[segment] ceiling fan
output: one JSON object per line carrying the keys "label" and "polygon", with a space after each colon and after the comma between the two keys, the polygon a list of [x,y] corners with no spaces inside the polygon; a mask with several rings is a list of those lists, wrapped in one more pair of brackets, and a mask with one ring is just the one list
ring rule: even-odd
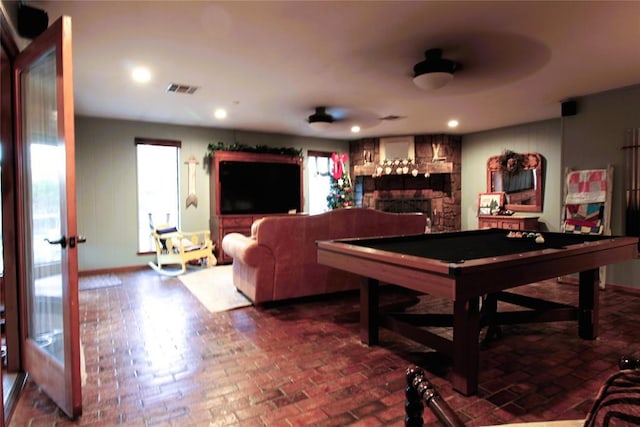
{"label": "ceiling fan", "polygon": [[434,48],[425,51],[425,60],[414,65],[414,83],[423,90],[434,90],[443,87],[453,79],[454,73],[462,68],[462,64],[442,57],[442,49]]}
{"label": "ceiling fan", "polygon": [[344,130],[348,129],[353,133],[358,133],[361,128],[370,128],[382,122],[399,120],[407,117],[392,114],[381,117],[373,112],[360,109],[336,108],[331,108],[323,106],[319,106],[314,108],[314,113],[308,116],[308,123],[311,128],[317,131],[325,131],[331,128],[334,130]]}
{"label": "ceiling fan", "polygon": [[315,112],[308,117],[308,122],[310,127],[315,130],[320,131],[328,129],[334,121],[334,117],[326,111],[326,107],[320,106],[315,108]]}

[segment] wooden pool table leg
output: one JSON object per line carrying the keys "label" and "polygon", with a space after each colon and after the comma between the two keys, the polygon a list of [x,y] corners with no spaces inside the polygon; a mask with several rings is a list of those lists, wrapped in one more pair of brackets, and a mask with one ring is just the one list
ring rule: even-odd
{"label": "wooden pool table leg", "polygon": [[362,342],[368,345],[375,345],[379,343],[379,326],[378,322],[379,298],[379,280],[369,278],[362,281],[360,288],[360,335]]}
{"label": "wooden pool table leg", "polygon": [[454,389],[465,395],[471,395],[477,393],[479,370],[479,334],[480,328],[479,297],[475,297],[468,300],[454,301],[453,338],[453,362],[452,377],[451,381]]}
{"label": "wooden pool table leg", "polygon": [[579,273],[579,296],[578,319],[578,333],[581,338],[592,340],[598,336],[599,328],[599,268],[585,271]]}

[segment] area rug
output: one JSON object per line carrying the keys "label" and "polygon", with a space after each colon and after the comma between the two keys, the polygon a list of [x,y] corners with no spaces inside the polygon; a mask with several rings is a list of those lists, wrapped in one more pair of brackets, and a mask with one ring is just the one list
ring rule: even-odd
{"label": "area rug", "polygon": [[103,275],[84,276],[79,278],[79,282],[78,286],[80,291],[89,290],[112,287],[119,286],[122,284],[121,280],[114,274],[101,274]]}
{"label": "area rug", "polygon": [[217,312],[231,310],[236,308],[249,306],[252,303],[234,287],[232,279],[232,265],[221,265],[216,267],[207,268],[194,272],[189,272],[178,277],[185,286],[210,312]]}

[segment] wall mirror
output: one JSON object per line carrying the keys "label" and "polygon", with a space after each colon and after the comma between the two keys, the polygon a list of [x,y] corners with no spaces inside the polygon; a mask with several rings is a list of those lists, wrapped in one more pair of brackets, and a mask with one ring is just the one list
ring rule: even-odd
{"label": "wall mirror", "polygon": [[543,157],[538,153],[517,153],[506,150],[503,154],[490,157],[487,163],[487,192],[506,192],[505,208],[513,211],[536,212],[542,212],[543,198]]}
{"label": "wall mirror", "polygon": [[379,150],[380,156],[379,162],[381,163],[387,160],[405,160],[403,159],[412,160],[415,158],[415,153],[414,136],[407,136],[405,137],[400,137],[380,138]]}

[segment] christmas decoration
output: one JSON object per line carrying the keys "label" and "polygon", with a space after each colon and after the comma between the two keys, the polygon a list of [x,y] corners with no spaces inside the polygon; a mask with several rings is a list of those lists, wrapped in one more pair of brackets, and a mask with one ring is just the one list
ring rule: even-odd
{"label": "christmas decoration", "polygon": [[332,153],[331,182],[330,192],[327,197],[328,207],[330,210],[354,206],[354,195],[352,186],[348,171],[345,167],[345,163],[348,158],[346,153],[340,154]]}
{"label": "christmas decoration", "polygon": [[265,154],[271,154],[284,155],[294,157],[302,157],[302,149],[287,147],[274,147],[263,145],[256,145],[252,146],[248,145],[235,143],[231,144],[226,144],[220,140],[220,142],[208,144],[207,151],[205,155],[205,160],[208,161],[215,151],[234,151],[254,153]]}
{"label": "christmas decoration", "polygon": [[502,170],[511,175],[517,175],[524,169],[525,163],[525,156],[522,154],[514,152],[510,150],[505,150],[499,158],[499,162]]}
{"label": "christmas decoration", "polygon": [[341,155],[337,153],[332,153],[332,176],[336,179],[341,179],[344,173],[344,163],[347,159],[347,155],[345,152]]}

